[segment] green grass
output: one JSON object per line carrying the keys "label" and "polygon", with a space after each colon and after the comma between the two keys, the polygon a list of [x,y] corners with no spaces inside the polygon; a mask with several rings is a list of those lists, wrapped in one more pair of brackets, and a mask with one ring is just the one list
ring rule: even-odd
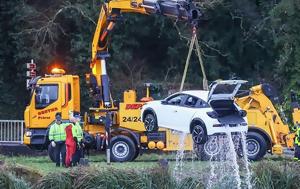
{"label": "green grass", "polygon": [[[167,155],[149,154],[145,154],[139,157],[133,162],[115,163],[111,163],[111,165],[107,165],[105,155],[101,154],[97,154],[99,155],[93,155],[88,157],[88,158],[90,162],[90,166],[95,167],[110,167],[123,169],[138,168],[138,169],[149,168],[153,167],[157,165],[157,160],[163,158],[173,159],[176,157],[173,155]],[[61,167],[55,167],[55,163],[54,163],[50,160],[48,156],[35,156],[37,157],[29,156],[6,156],[0,155],[0,160],[4,160],[6,164],[11,165],[20,165],[36,170],[41,174],[44,175],[50,172],[57,171],[62,171],[66,170],[65,168]]]}
{"label": "green grass", "polygon": [[[92,155],[88,157],[90,166],[93,167],[111,167],[119,169],[141,169],[150,168],[154,167],[158,165],[158,160],[165,158],[169,160],[169,165],[172,169],[175,165],[175,154],[157,154],[154,153],[150,154],[144,154],[138,157],[135,161],[131,162],[118,163],[114,162],[107,166],[106,160],[106,156],[103,154]],[[6,156],[0,155],[0,160],[4,160],[6,164],[11,165],[19,165],[38,171],[42,176],[50,172],[59,171],[65,171],[66,169],[62,167],[55,167],[55,163],[50,160],[48,156],[35,156],[37,157],[29,156]],[[198,169],[202,169],[208,166],[208,162],[196,161],[192,162],[190,159],[189,161],[185,161],[184,166],[187,170],[194,168]],[[264,160],[273,161],[291,161],[291,158],[283,158],[275,156],[270,156]],[[253,162],[252,165],[254,166],[259,162]]]}

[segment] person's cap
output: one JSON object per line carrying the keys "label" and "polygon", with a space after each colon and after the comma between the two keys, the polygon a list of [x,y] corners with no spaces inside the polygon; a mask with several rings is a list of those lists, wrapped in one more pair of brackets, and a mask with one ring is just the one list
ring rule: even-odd
{"label": "person's cap", "polygon": [[79,118],[80,120],[81,116],[80,118],[80,113],[78,112],[74,112],[73,116],[75,117],[73,118]]}
{"label": "person's cap", "polygon": [[61,121],[61,113],[59,112],[58,111],[55,115],[55,117],[57,121]]}

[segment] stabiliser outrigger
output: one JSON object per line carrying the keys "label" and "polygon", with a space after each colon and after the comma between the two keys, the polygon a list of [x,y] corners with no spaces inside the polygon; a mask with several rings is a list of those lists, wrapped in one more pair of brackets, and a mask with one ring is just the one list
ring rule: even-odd
{"label": "stabiliser outrigger", "polygon": [[[128,90],[124,92],[124,101],[117,104],[114,101],[110,92],[110,88],[109,79],[106,68],[107,60],[110,56],[108,52],[109,40],[109,35],[117,22],[123,20],[123,13],[135,13],[149,15],[160,15],[175,19],[175,20],[187,22],[195,29],[202,14],[201,12],[191,0],[112,0],[106,1],[102,5],[92,43],[92,53],[90,65],[91,73],[86,74],[86,80],[89,86],[90,93],[95,103],[84,116],[84,123],[83,128],[85,132],[85,141],[87,147],[91,146],[101,150],[106,148],[108,157],[107,160],[110,161],[110,154],[113,154],[112,161],[130,161],[135,159],[139,153],[140,149],[157,149],[167,151],[177,150],[179,138],[170,130],[161,130],[156,133],[146,133],[140,117],[140,108],[146,101],[136,102],[136,92],[133,90]],[[47,135],[49,127],[54,120],[55,113],[59,111],[62,112],[62,119],[68,121],[69,111],[80,111],[80,96],[79,77],[75,75],[64,75],[64,71],[57,69],[52,71],[52,75],[48,75],[33,79],[32,86],[38,86],[32,92],[32,98],[24,113],[26,130],[24,137],[24,143],[34,148],[44,148],[48,146]],[[117,141],[120,148],[128,148],[124,157],[115,158],[121,154],[114,154],[115,151],[109,152]],[[45,102],[41,97],[51,94],[58,94]],[[186,148],[192,151],[192,139],[188,138]],[[147,97],[149,97],[149,84],[147,87]],[[48,148],[50,157],[51,157],[51,149]]]}

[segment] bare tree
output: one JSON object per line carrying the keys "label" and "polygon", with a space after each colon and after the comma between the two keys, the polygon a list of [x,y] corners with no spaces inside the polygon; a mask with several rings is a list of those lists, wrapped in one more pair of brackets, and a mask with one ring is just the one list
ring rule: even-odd
{"label": "bare tree", "polygon": [[40,12],[32,7],[27,5],[23,1],[23,7],[29,10],[27,15],[24,16],[24,20],[28,26],[29,27],[15,34],[16,35],[29,35],[33,36],[34,42],[34,46],[38,46],[38,50],[42,50],[47,43],[49,43],[55,46],[57,37],[61,33],[66,36],[68,35],[65,31],[63,25],[59,21],[59,16],[71,10],[75,10],[80,15],[84,18],[96,25],[96,23],[82,8],[77,5],[74,5],[69,2],[64,3],[58,10],[53,13],[49,15],[46,14],[47,11]]}
{"label": "bare tree", "polygon": [[136,81],[141,81],[142,79],[142,73],[145,67],[145,62],[146,62],[143,58],[142,60],[128,61],[121,61],[121,62],[126,68],[129,73],[129,75],[131,83],[131,88],[136,88],[139,83]]}
{"label": "bare tree", "polygon": [[170,72],[177,69],[177,66],[172,62],[169,67],[168,67],[164,78],[164,82],[167,82]]}

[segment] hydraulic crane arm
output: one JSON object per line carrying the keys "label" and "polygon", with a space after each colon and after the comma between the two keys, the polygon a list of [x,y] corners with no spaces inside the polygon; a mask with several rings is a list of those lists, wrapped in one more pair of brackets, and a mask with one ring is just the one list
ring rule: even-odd
{"label": "hydraulic crane arm", "polygon": [[92,59],[90,65],[91,71],[92,69],[92,74],[88,75],[87,80],[91,86],[91,91],[94,97],[98,103],[97,108],[113,108],[112,100],[110,94],[108,76],[106,72],[106,60],[109,56],[108,51],[108,35],[113,29],[115,25],[118,20],[122,19],[122,13],[137,13],[149,15],[156,14],[165,16],[189,22],[193,25],[196,25],[198,20],[201,15],[200,11],[194,5],[191,0],[112,0],[103,4],[100,12],[95,33],[94,34],[92,46]]}

